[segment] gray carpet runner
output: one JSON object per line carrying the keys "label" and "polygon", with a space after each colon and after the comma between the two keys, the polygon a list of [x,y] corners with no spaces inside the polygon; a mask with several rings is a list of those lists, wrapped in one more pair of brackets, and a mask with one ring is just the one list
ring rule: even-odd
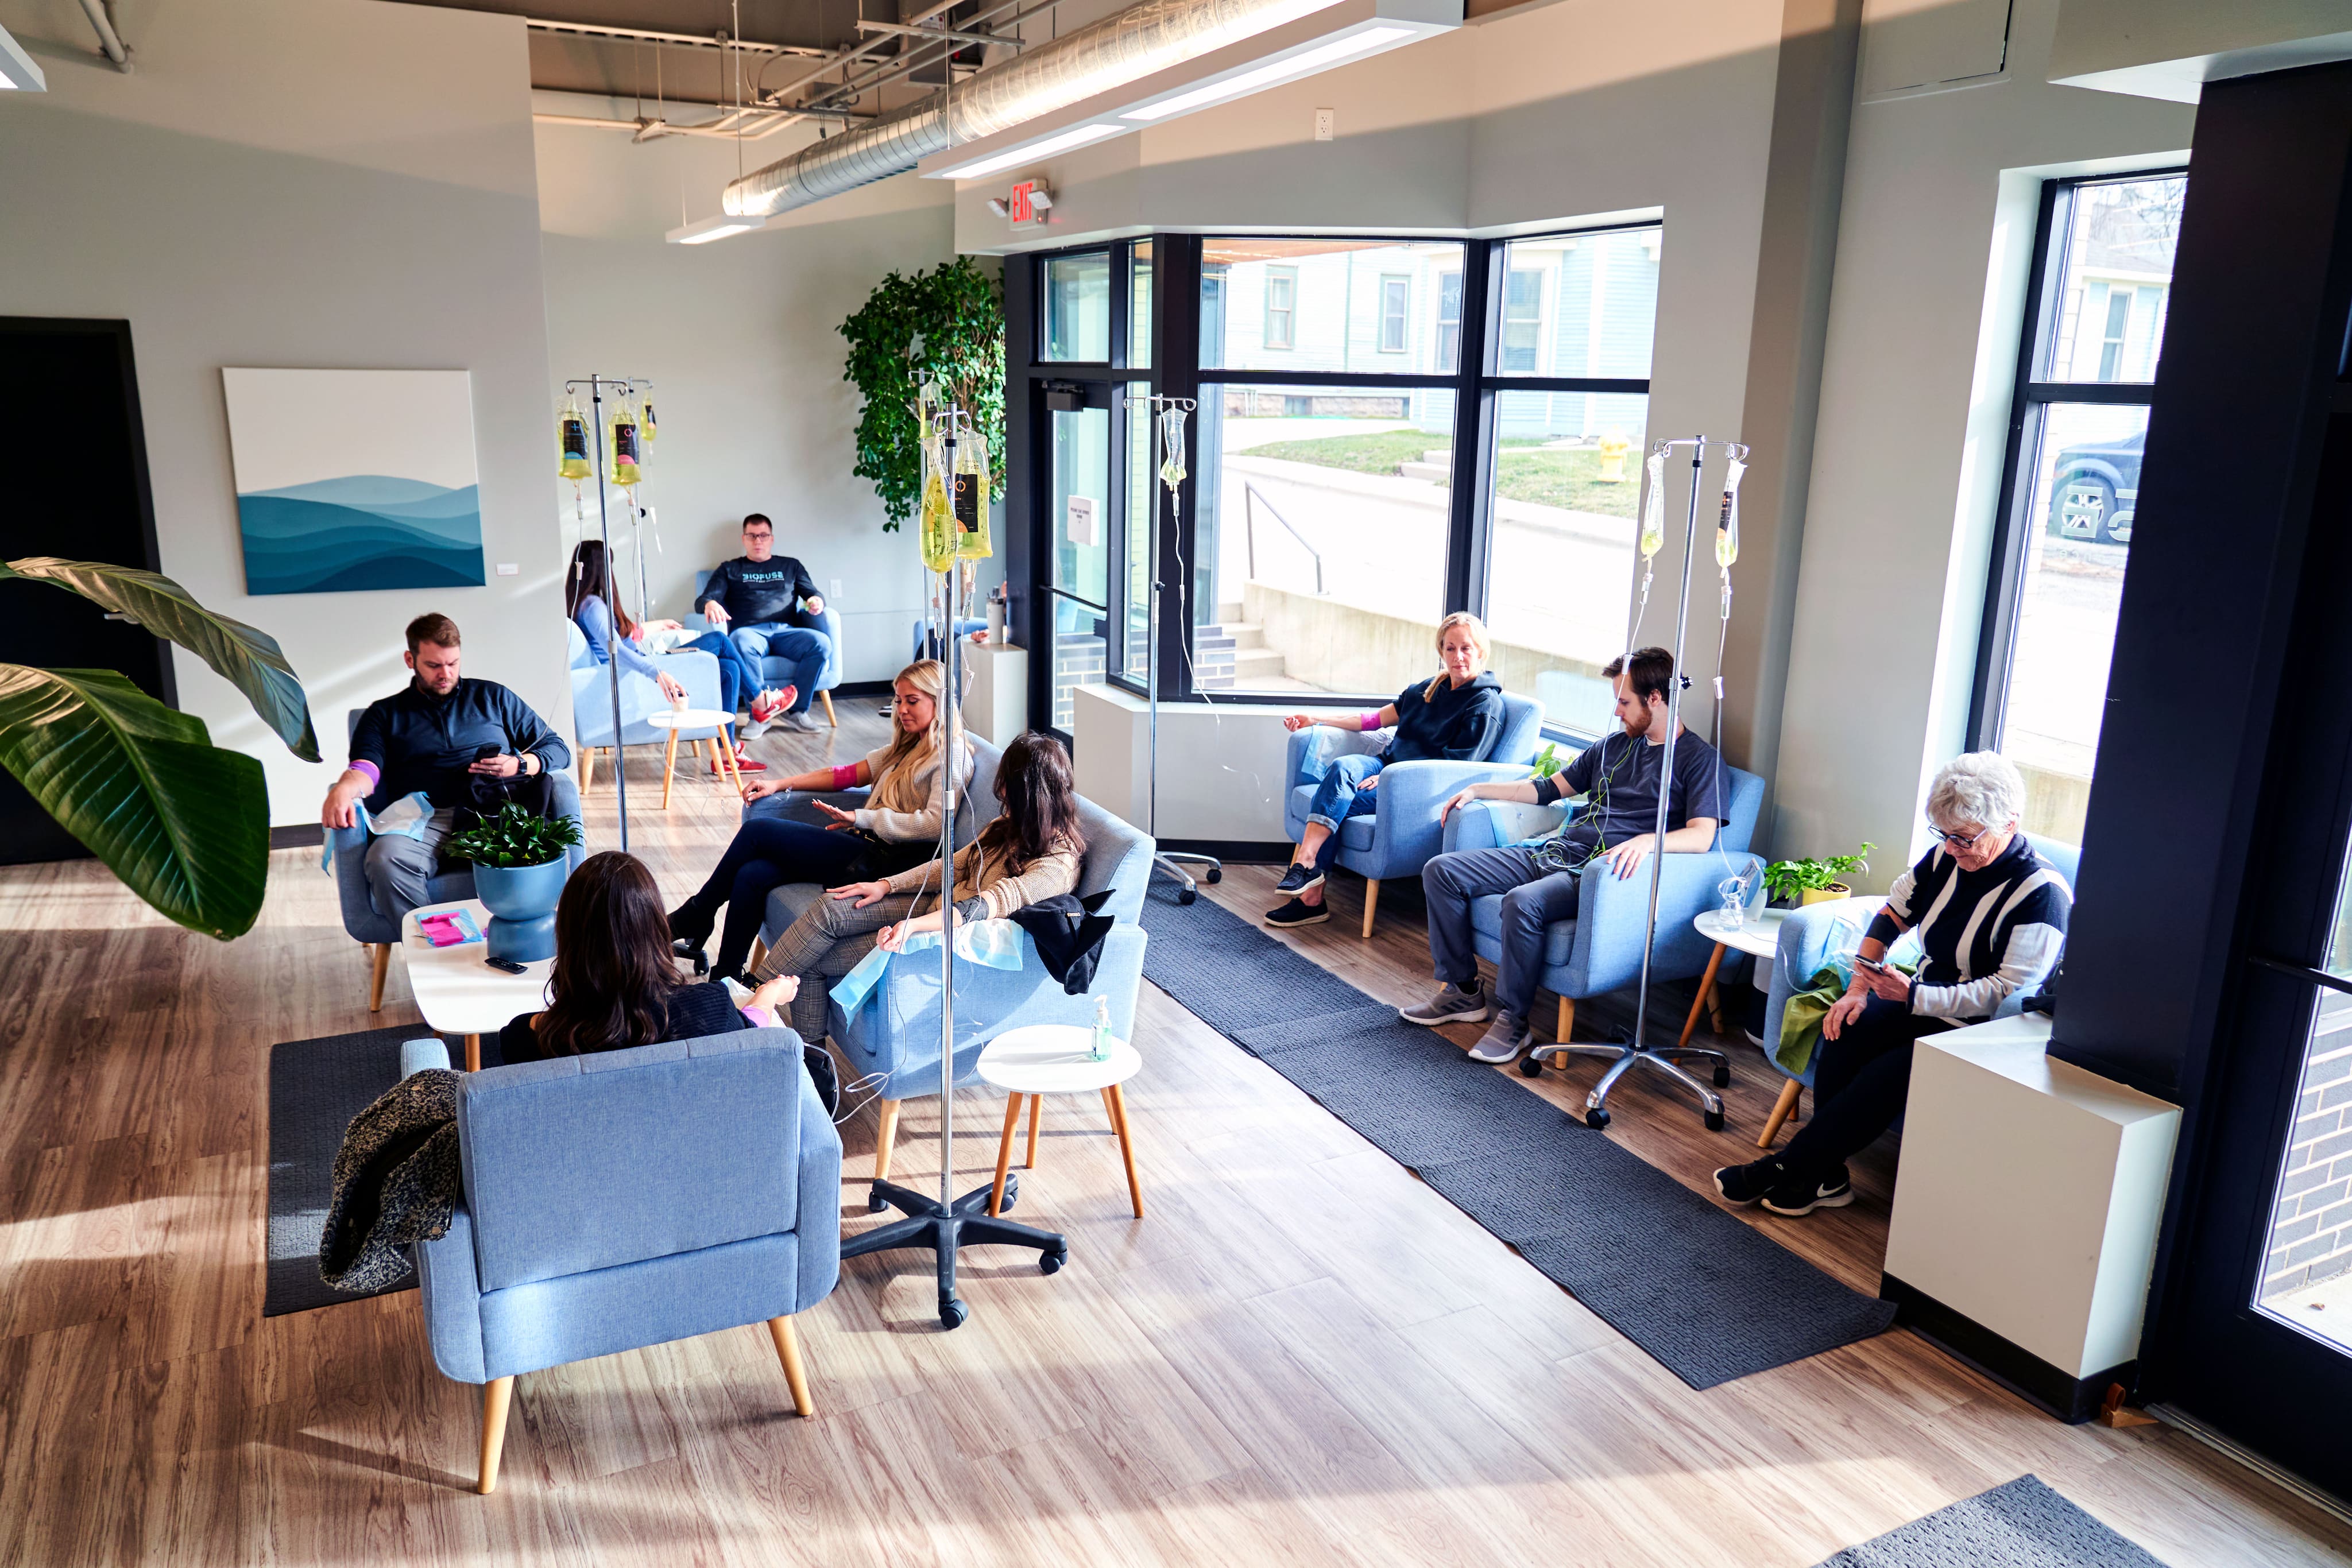
{"label": "gray carpet runner", "polygon": [[1815,1568],[2165,1568],[2161,1562],[2029,1475],[1948,1507],[1829,1558]]}

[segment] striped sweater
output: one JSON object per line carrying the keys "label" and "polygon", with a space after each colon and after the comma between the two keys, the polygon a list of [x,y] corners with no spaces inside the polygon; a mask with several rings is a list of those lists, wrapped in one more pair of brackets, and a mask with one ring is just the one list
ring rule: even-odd
{"label": "striped sweater", "polygon": [[1924,953],[1911,988],[1911,1009],[1916,1014],[1950,1020],[1954,1026],[1989,1019],[2011,994],[2029,988],[2051,972],[2058,959],[2068,923],[2072,894],[2063,877],[2042,860],[2023,833],[2017,833],[2001,854],[1980,870],[1965,872],[1939,840],[1917,863],[1895,879],[1884,909],[1874,919],[1866,935],[1888,945],[1905,930],[1918,929]]}

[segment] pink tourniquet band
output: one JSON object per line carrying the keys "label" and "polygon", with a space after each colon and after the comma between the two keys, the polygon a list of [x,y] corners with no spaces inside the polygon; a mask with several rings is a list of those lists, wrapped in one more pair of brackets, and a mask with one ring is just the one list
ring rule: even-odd
{"label": "pink tourniquet band", "polygon": [[856,764],[845,766],[835,766],[832,770],[833,786],[836,789],[843,789],[854,787],[856,781]]}

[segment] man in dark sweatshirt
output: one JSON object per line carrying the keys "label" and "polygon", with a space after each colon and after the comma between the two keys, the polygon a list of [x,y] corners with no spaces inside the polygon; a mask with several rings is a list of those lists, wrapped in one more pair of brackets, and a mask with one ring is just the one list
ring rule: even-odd
{"label": "man in dark sweatshirt", "polygon": [[794,622],[800,606],[805,605],[807,617],[821,615],[824,603],[811,575],[797,559],[773,554],[773,528],[770,517],[755,512],[745,517],[741,530],[745,553],[712,570],[694,605],[715,629],[726,632],[755,664],[770,654],[789,662],[787,681],[796,690],[792,706],[781,722],[787,728],[807,732],[818,727],[808,712],[828,660],[831,641],[824,631]]}
{"label": "man in dark sweatshirt", "polygon": [[321,819],[329,830],[351,827],[362,802],[373,817],[421,790],[434,809],[416,829],[383,831],[370,839],[363,863],[371,898],[378,912],[395,923],[429,900],[427,883],[436,869],[441,843],[456,828],[459,810],[488,805],[503,780],[537,779],[570,766],[567,744],[520,697],[500,684],[460,676],[460,631],[447,616],[430,612],[408,623],[404,661],[414,676],[407,687],[368,706],[352,734],[348,768],[329,790]]}

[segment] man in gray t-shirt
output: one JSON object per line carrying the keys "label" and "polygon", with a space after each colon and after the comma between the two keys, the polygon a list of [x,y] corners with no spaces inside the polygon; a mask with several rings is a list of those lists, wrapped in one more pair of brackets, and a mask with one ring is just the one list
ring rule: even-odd
{"label": "man in gray t-shirt", "polygon": [[[1652,646],[1611,663],[1602,672],[1614,682],[1621,730],[1585,748],[1563,771],[1549,779],[1475,784],[1448,800],[1441,816],[1477,799],[1546,805],[1568,797],[1587,796],[1589,805],[1554,837],[1576,870],[1553,870],[1532,847],[1517,846],[1454,852],[1431,859],[1423,871],[1430,945],[1442,990],[1426,1004],[1400,1011],[1407,1021],[1431,1025],[1494,1019],[1470,1058],[1489,1064],[1515,1060],[1531,1042],[1528,1015],[1540,976],[1546,928],[1575,914],[1580,871],[1596,861],[1604,861],[1619,878],[1631,877],[1659,847],[1655,829],[1674,663],[1668,651]],[[1683,729],[1674,746],[1674,777],[1667,793],[1666,852],[1693,853],[1709,850],[1725,816],[1719,757],[1706,740]],[[1486,996],[1478,975],[1470,915],[1473,900],[1502,894],[1502,949],[1494,997]]]}

